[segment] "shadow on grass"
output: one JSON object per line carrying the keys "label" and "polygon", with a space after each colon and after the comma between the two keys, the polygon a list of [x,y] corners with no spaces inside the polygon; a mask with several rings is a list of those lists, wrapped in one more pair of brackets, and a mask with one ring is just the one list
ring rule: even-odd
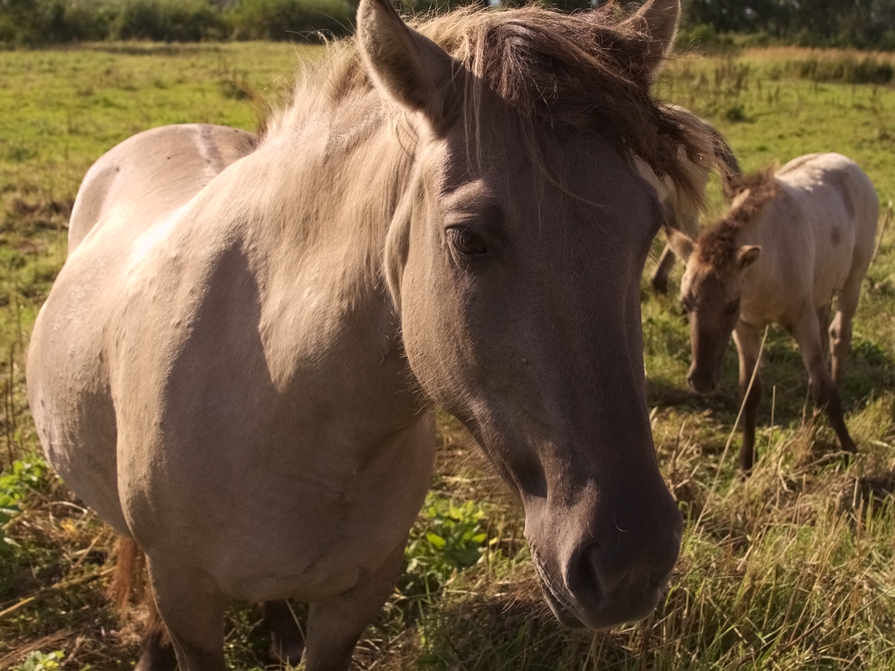
{"label": "shadow on grass", "polygon": [[526,585],[529,593],[522,595],[518,587],[507,593],[486,595],[466,593],[454,603],[442,607],[427,622],[427,644],[417,660],[417,668],[438,670],[473,669],[480,671],[513,669],[517,671],[571,671],[586,667],[604,670],[640,668],[640,651],[630,649],[631,637],[609,632],[594,633],[588,630],[571,630],[562,626],[549,611],[539,591],[532,585]]}
{"label": "shadow on grass", "polygon": [[[772,415],[775,424],[784,426],[796,424],[810,419],[814,413],[814,406],[808,391],[808,376],[795,341],[780,328],[770,330],[763,352],[760,372],[762,387],[762,396],[758,413],[759,426],[769,425]],[[686,388],[686,380],[669,379],[661,375],[647,378],[647,393],[649,406],[661,409],[672,408],[687,412],[710,412],[718,420],[732,427],[740,408],[738,390],[738,366],[735,348],[731,345],[725,357],[723,370],[718,388],[707,394],[698,394]],[[871,341],[855,336],[852,349],[846,361],[845,372],[841,388],[844,406],[848,414],[859,414],[883,391],[895,391],[895,360],[880,347]]]}

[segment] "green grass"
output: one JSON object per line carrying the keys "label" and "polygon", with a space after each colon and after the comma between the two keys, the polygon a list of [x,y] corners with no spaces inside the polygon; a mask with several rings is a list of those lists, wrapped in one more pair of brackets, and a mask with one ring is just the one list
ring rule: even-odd
{"label": "green grass", "polygon": [[[779,329],[771,329],[763,356],[764,395],[759,415],[759,461],[749,481],[736,478],[736,360],[731,347],[719,391],[704,398],[690,394],[684,382],[689,359],[688,329],[676,297],[654,298],[644,275],[642,308],[649,402],[661,469],[688,523],[682,555],[664,602],[648,621],[601,634],[563,629],[550,615],[539,593],[522,533],[522,514],[514,497],[495,477],[457,421],[440,414],[437,476],[407,553],[409,570],[357,650],[357,668],[451,670],[783,670],[851,669],[886,671],[895,668],[895,248],[895,225],[890,225],[865,285],[843,390],[849,427],[862,453],[848,465],[835,455],[836,439],[823,418],[815,420],[807,394],[807,378],[793,341]],[[119,624],[103,594],[114,536],[43,467],[24,397],[23,356],[33,318],[65,256],[65,222],[80,179],[93,160],[122,139],[154,125],[198,120],[252,128],[255,110],[240,92],[248,86],[274,98],[288,80],[296,55],[290,47],[262,43],[188,46],[121,44],[35,52],[0,52],[0,393],[0,464],[6,468],[0,479],[0,668],[60,664],[63,669],[129,670],[139,651],[136,623]],[[747,170],[815,151],[838,151],[858,160],[874,181],[884,204],[895,195],[895,92],[891,87],[804,79],[822,73],[848,73],[848,53],[778,49],[742,52],[736,59],[687,56],[676,61],[658,87],[663,96],[705,115],[724,132]],[[227,656],[236,669],[262,668],[267,641],[256,610],[246,607],[233,610],[227,622]],[[719,211],[718,187],[712,183],[709,219]]]}

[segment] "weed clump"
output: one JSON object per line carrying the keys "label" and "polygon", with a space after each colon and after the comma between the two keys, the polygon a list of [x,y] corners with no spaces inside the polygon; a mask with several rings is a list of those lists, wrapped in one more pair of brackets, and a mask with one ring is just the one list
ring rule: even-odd
{"label": "weed clump", "polygon": [[892,64],[869,57],[858,59],[851,56],[847,56],[837,59],[810,59],[803,61],[796,61],[791,66],[801,78],[819,82],[840,82],[854,84],[888,84],[895,74],[895,69]]}

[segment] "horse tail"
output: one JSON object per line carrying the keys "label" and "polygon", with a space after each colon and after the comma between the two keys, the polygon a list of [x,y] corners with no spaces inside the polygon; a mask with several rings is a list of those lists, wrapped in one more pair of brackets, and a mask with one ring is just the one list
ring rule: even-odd
{"label": "horse tail", "polygon": [[115,546],[116,563],[113,578],[109,586],[107,594],[117,611],[120,619],[125,620],[128,612],[128,607],[134,594],[142,594],[145,588],[145,556],[137,542],[132,538],[119,535]]}
{"label": "horse tail", "polygon": [[119,535],[115,547],[116,562],[114,575],[107,592],[108,597],[115,607],[122,623],[128,619],[129,607],[132,601],[138,601],[147,613],[141,632],[144,641],[158,641],[164,645],[170,641],[167,630],[158,611],[152,589],[147,580],[146,563],[145,554],[133,538]]}

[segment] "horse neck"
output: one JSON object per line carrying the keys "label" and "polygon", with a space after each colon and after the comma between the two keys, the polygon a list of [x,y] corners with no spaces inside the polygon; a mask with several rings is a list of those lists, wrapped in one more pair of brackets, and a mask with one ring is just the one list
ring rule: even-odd
{"label": "horse neck", "polygon": [[346,104],[294,121],[295,126],[281,129],[276,136],[268,139],[260,151],[269,151],[268,163],[282,166],[280,179],[275,179],[268,200],[277,203],[286,203],[283,235],[295,237],[302,246],[310,241],[327,242],[351,239],[355,249],[375,258],[377,269],[385,236],[399,201],[406,188],[414,159],[412,149],[415,141],[403,126],[392,123],[383,111],[380,97],[372,91],[353,104]]}
{"label": "horse neck", "polygon": [[[408,185],[413,159],[385,118],[374,110],[355,118],[315,119],[311,125],[270,137],[258,151],[254,165],[244,171],[263,183],[264,196],[251,195],[266,223],[259,234],[269,259],[267,272],[274,299],[282,304],[271,312],[302,311],[301,319],[328,319],[325,331],[333,342],[321,342],[320,347],[329,351],[343,347],[342,356],[351,358],[351,386],[378,390],[384,415],[394,414],[398,422],[405,411],[415,417],[420,405],[403,353],[398,322],[382,269],[385,239],[394,213]],[[277,336],[285,344],[295,337],[285,324]],[[377,413],[370,407],[368,415]]]}

